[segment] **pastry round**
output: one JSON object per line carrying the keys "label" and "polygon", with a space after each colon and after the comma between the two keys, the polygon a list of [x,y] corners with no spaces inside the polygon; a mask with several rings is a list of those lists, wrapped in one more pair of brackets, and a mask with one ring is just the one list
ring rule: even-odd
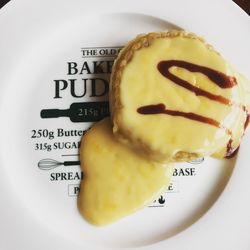
{"label": "pastry round", "polygon": [[110,96],[110,106],[114,133],[122,142],[141,151],[151,159],[159,162],[188,160],[209,155],[215,155],[219,157],[230,156],[238,147],[246,126],[248,118],[248,110],[242,81],[245,81],[227,62],[224,58],[202,39],[193,34],[174,30],[175,31],[151,33],[139,36],[127,44],[121,51],[114,64],[111,77]]}

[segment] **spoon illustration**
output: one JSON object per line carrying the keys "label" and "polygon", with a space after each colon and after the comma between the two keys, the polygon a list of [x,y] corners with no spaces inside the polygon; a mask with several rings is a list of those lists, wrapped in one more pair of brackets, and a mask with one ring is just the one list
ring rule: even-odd
{"label": "spoon illustration", "polygon": [[43,159],[38,162],[38,168],[42,170],[51,170],[60,166],[71,166],[80,165],[80,161],[68,161],[60,162],[56,160],[47,158],[48,159]]}

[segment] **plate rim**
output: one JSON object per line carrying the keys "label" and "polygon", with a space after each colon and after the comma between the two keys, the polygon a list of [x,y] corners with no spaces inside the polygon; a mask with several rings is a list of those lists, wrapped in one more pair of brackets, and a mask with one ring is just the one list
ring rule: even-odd
{"label": "plate rim", "polygon": [[[0,11],[0,23],[4,20],[10,21],[10,26],[15,27],[15,22],[12,20],[8,20],[14,15],[23,11],[25,12],[28,9],[25,9],[25,5],[31,7],[35,5],[36,3],[29,0],[18,1],[12,0],[3,7]],[[215,212],[214,209],[217,209],[220,203],[224,203],[228,204],[227,200],[229,195],[228,193],[232,191],[232,185],[235,185],[239,182],[234,178],[237,178],[241,180],[244,179],[241,173],[239,173],[239,167],[237,167],[237,162],[236,165],[235,170],[223,192],[217,201],[209,210],[204,217],[200,219],[203,223],[211,226],[207,218],[208,215],[213,217]],[[200,225],[201,222],[197,221],[195,224],[197,229],[194,229],[194,226],[192,226],[181,233],[176,235],[165,241],[154,244],[152,246],[140,247],[140,249],[156,249],[154,248],[162,249],[168,246],[173,250],[178,249],[182,249],[178,242],[182,240],[181,238],[183,234],[185,234],[185,238],[189,239],[190,235],[196,232],[201,227]],[[239,13],[233,15],[240,15],[238,22],[245,22],[249,24],[249,20],[245,19],[249,16],[241,14],[246,13],[239,8],[235,8],[236,4],[229,3],[228,1],[224,0],[218,3],[214,0],[212,4],[228,5],[226,6],[234,13]],[[140,11],[144,14],[152,14],[157,17],[175,23],[175,17],[171,16],[170,20],[166,19],[166,13],[163,13],[163,9],[159,13],[159,9],[152,9],[148,8],[144,8]],[[132,13],[135,11],[140,10],[140,4],[136,3],[133,8]],[[132,8],[133,0],[128,0],[127,5],[128,9]],[[92,1],[92,9],[96,3],[100,4],[102,1]],[[193,245],[192,249],[199,249],[198,242]],[[191,0],[192,4],[198,4],[198,0]],[[239,157],[239,161],[242,165],[242,152]],[[52,2],[55,5],[62,1],[56,0]],[[103,9],[102,12],[108,11],[107,14],[111,10],[106,7],[106,9]],[[0,54],[4,48],[1,47],[2,43],[0,42]],[[4,83],[6,78],[0,76],[0,80],[3,80]],[[109,0],[108,3],[114,3],[116,0]],[[166,1],[160,0],[156,0],[161,3],[166,3]],[[173,4],[173,1],[168,0],[167,2]],[[0,33],[3,28],[0,24]],[[0,69],[3,65],[0,61]],[[4,146],[0,143],[0,149]],[[4,89],[1,83],[0,88]],[[5,91],[1,91],[3,96],[4,92]],[[76,4],[80,4],[79,0]],[[1,113],[1,105],[0,107],[0,115]],[[6,52],[5,55],[9,55]],[[199,223],[198,227],[196,224]],[[3,156],[0,154],[1,158]],[[156,15],[157,12],[159,15]],[[78,249],[78,246],[75,247]],[[65,4],[66,0],[64,0]],[[49,2],[49,0],[46,1]],[[179,25],[179,23],[176,24]]]}

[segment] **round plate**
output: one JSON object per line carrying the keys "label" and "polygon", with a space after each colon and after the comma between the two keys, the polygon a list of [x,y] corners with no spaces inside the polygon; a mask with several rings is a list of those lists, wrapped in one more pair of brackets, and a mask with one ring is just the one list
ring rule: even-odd
{"label": "round plate", "polygon": [[79,184],[83,176],[79,166],[79,149],[81,137],[92,123],[108,115],[108,83],[114,58],[125,43],[140,33],[178,28],[189,30],[202,36],[227,58],[236,68],[246,75],[250,76],[248,57],[250,50],[249,18],[236,5],[228,1],[169,1],[158,0],[143,5],[138,1],[85,1],[49,0],[39,1],[24,0],[10,2],[0,11],[0,59],[0,113],[1,117],[0,132],[0,157],[1,167],[0,186],[2,191],[0,213],[1,223],[0,227],[1,233],[0,246],[4,249],[72,249],[171,249],[247,249],[250,245],[248,234],[250,230],[250,199],[246,192],[250,189],[248,178],[250,171],[247,167],[247,149],[250,145],[250,137],[246,134],[237,157],[230,160],[217,160],[210,158],[179,164],[175,168],[171,184],[166,192],[146,208],[113,224],[101,228],[90,225],[79,215],[76,204]]}

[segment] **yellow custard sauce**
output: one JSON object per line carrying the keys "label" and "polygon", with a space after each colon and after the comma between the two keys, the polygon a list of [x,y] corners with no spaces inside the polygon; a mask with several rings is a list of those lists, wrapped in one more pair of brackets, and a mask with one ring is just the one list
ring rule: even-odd
{"label": "yellow custard sauce", "polygon": [[151,202],[168,187],[172,174],[173,164],[164,165],[156,163],[150,162],[139,154],[127,147],[117,141],[113,134],[110,119],[107,118],[95,124],[83,137],[80,152],[81,167],[84,173],[84,178],[81,184],[80,193],[78,199],[78,206],[81,214],[91,223],[97,225],[103,225],[111,223],[125,216],[130,214],[147,205]]}
{"label": "yellow custard sauce", "polygon": [[[112,110],[114,125],[114,132],[120,140],[135,148],[142,149],[151,159],[161,162],[186,160],[190,157],[196,158],[214,154],[218,157],[223,157],[235,150],[238,146],[245,129],[245,125],[248,118],[248,105],[246,101],[246,93],[243,82],[245,81],[214,49],[196,36],[181,31],[170,33],[154,33],[139,37],[129,49],[123,50],[121,55],[124,59],[118,58],[115,66],[119,73],[120,79],[114,74],[112,83],[113,101],[116,105]],[[129,60],[124,60],[129,54]]]}

